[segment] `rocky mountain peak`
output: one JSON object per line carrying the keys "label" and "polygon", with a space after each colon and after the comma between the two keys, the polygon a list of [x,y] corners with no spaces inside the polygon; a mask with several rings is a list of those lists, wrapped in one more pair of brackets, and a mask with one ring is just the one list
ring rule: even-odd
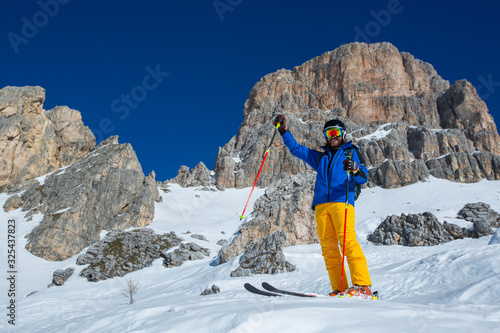
{"label": "rocky mountain peak", "polygon": [[[415,173],[462,181],[477,181],[482,178],[499,179],[498,156],[500,152],[500,138],[495,124],[484,102],[479,98],[474,87],[464,79],[451,85],[438,75],[432,65],[417,59],[407,52],[401,52],[390,43],[352,43],[323,54],[291,70],[282,69],[263,77],[252,89],[243,109],[245,117],[236,136],[220,150],[216,161],[215,172],[218,185],[225,187],[243,187],[252,185],[261,162],[261,157],[269,142],[274,130],[270,123],[274,116],[281,113],[286,115],[289,129],[299,142],[316,150],[325,143],[320,129],[327,120],[338,118],[345,122],[354,141],[364,149],[367,165],[371,170],[370,185],[402,186],[421,180]],[[276,140],[257,185],[267,186],[273,178],[310,171],[304,163],[292,157],[280,141]],[[441,159],[451,152],[463,163],[459,169],[449,161],[444,161],[444,168],[452,168],[451,172],[434,171],[429,159]],[[471,168],[473,176],[452,175],[461,168]],[[392,169],[396,170],[387,177],[378,170]],[[462,151],[473,158],[465,161]],[[382,130],[391,134],[385,136],[379,135]],[[387,124],[391,129],[381,127]]]}

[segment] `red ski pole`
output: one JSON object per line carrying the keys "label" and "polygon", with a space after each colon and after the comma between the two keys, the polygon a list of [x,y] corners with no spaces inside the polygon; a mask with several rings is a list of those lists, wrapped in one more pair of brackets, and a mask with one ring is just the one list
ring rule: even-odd
{"label": "red ski pole", "polygon": [[[253,192],[257,183],[259,177],[264,165],[266,159],[268,155],[273,142],[277,131],[275,131],[273,135],[269,145],[264,156],[259,170],[247,201],[242,213],[240,216],[240,221],[244,219],[244,215],[248,205]],[[278,124],[277,123],[276,129],[278,129],[280,125]]]}
{"label": "red ski pole", "polygon": [[[343,293],[344,272],[345,256],[345,252],[346,232],[347,223],[348,207],[348,201],[349,187],[350,173],[351,172],[347,171],[347,175],[346,194],[345,210],[344,229],[343,241],[342,252],[342,259],[341,280],[341,291],[339,292]],[[348,153],[346,158],[351,159],[351,157]]]}

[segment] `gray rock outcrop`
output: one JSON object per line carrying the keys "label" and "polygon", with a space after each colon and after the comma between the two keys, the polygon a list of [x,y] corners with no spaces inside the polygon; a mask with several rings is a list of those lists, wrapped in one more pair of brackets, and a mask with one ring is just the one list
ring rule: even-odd
{"label": "gray rock outcrop", "polygon": [[204,241],[208,241],[206,237],[202,235],[198,234],[192,234],[191,237],[192,238]]}
{"label": "gray rock outcrop", "polygon": [[27,235],[28,241],[26,248],[33,254],[48,260],[64,260],[79,253],[84,248],[98,241],[102,230],[122,229],[148,226],[154,217],[154,202],[159,200],[159,194],[154,177],[154,173],[147,177],[143,174],[141,166],[133,149],[129,144],[118,144],[118,137],[112,137],[102,143],[93,151],[73,164],[49,174],[40,179],[33,179],[9,188],[11,192],[23,191],[7,201],[14,204],[3,209],[12,209],[20,204],[27,217],[40,219],[37,214],[42,214],[40,223]]}
{"label": "gray rock outcrop", "polygon": [[146,178],[135,153],[129,144],[118,144],[118,137],[112,137],[95,147],[95,137],[83,123],[80,112],[61,105],[47,111],[43,109],[45,90],[40,87],[6,87],[0,90],[0,151],[2,158],[0,165],[0,191],[11,194],[3,207],[5,212],[21,208],[30,219],[38,219],[40,223],[27,235],[28,241],[26,247],[30,252],[47,260],[64,260],[78,253],[84,248],[99,240],[100,231],[118,228],[141,227],[151,223],[154,213],[154,202],[160,199],[153,172]]}
{"label": "gray rock outcrop", "polygon": [[470,203],[464,206],[458,213],[458,217],[466,220],[473,223],[473,232],[472,237],[477,238],[493,234],[493,228],[500,228],[500,214],[490,208],[490,205],[480,202],[477,203]]}
{"label": "gray rock outcrop", "polygon": [[198,165],[191,170],[186,166],[181,166],[176,177],[167,181],[166,183],[174,183],[178,184],[183,187],[197,187],[201,186],[206,187],[213,187],[215,184],[215,180],[212,176],[210,171],[202,161]]}
{"label": "gray rock outcrop", "polygon": [[184,243],[178,248],[171,252],[167,252],[163,251],[160,256],[165,259],[163,265],[168,268],[181,266],[183,262],[187,261],[204,259],[205,257],[210,255],[210,251],[206,248],[204,248],[199,245],[195,243]]}
{"label": "gray rock outcrop", "polygon": [[396,215],[388,216],[377,228],[372,234],[368,236],[368,240],[376,244],[389,245],[418,246],[430,246],[468,237],[475,238],[493,234],[493,228],[497,227],[500,220],[500,215],[493,210],[491,210],[489,205],[482,203],[476,203],[472,204],[468,204],[458,213],[458,217],[473,223],[472,229],[465,228],[461,228],[454,224],[444,221],[442,225],[433,214],[429,212],[421,214]]}
{"label": "gray rock outcrop", "polygon": [[[428,211],[422,214],[403,214],[400,216],[393,215],[386,218],[368,238],[368,240],[376,244],[389,245],[420,246],[430,246],[451,241],[455,239],[446,228],[450,226],[449,224],[445,225],[440,223],[434,215]],[[468,230],[464,228],[461,230],[452,230],[457,234],[469,234]]]}
{"label": "gray rock outcrop", "polygon": [[5,186],[38,177],[73,163],[90,152],[95,147],[95,137],[88,127],[84,126],[80,113],[65,106],[58,106],[48,111],[43,110],[43,104],[45,97],[45,90],[40,87],[6,87],[0,90],[0,154],[2,158],[0,164],[0,191],[4,191]]}
{"label": "gray rock outcrop", "polygon": [[54,272],[52,282],[49,286],[49,287],[54,286],[62,286],[73,274],[75,270],[74,268],[68,268],[66,269],[59,269]]}
{"label": "gray rock outcrop", "polygon": [[167,234],[159,235],[150,229],[138,229],[128,232],[118,230],[109,232],[103,239],[90,247],[85,253],[80,255],[77,259],[77,265],[90,265],[79,274],[89,281],[96,282],[119,276],[121,277],[129,273],[151,266],[155,260],[160,258],[162,252],[181,244],[182,239],[172,232]]}
{"label": "gray rock outcrop", "polygon": [[279,231],[266,237],[261,241],[254,241],[250,243],[239,261],[239,267],[229,275],[232,277],[238,277],[247,276],[255,274],[275,274],[295,271],[296,267],[288,262],[287,261],[282,251],[287,235],[284,231]]}

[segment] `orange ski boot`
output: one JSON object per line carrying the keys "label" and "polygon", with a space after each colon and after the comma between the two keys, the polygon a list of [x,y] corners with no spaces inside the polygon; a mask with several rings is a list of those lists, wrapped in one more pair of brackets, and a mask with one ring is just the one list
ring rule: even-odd
{"label": "orange ski boot", "polygon": [[357,297],[368,298],[372,298],[373,296],[370,286],[366,286],[354,285],[354,286],[348,289],[345,293],[348,297]]}

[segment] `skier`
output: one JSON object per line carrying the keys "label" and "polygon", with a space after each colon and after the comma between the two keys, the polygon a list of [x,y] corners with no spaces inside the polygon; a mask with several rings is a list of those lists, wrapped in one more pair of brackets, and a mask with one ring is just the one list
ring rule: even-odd
{"label": "skier", "polygon": [[[356,150],[359,149],[350,141],[346,142],[346,129],[342,121],[336,119],[326,122],[323,130],[327,144],[323,147],[324,153],[299,145],[286,127],[286,120],[284,115],[278,115],[273,123],[280,133],[286,146],[293,155],[303,160],[317,172],[312,208],[315,212],[315,218],[323,256],[333,291],[328,295],[336,296],[343,292],[353,296],[372,296],[370,276],[367,266],[367,262],[360,245],[356,238],[355,231],[355,212],[354,208],[355,194],[355,183],[360,184],[366,183],[368,179],[368,170],[361,162]],[[338,244],[344,240],[344,223],[346,223],[345,246],[345,254],[350,270],[353,286],[349,288],[345,268],[341,276],[343,260]],[[346,199],[346,189],[348,177],[346,171],[350,171],[348,199]],[[344,290],[340,291],[342,283]]]}

